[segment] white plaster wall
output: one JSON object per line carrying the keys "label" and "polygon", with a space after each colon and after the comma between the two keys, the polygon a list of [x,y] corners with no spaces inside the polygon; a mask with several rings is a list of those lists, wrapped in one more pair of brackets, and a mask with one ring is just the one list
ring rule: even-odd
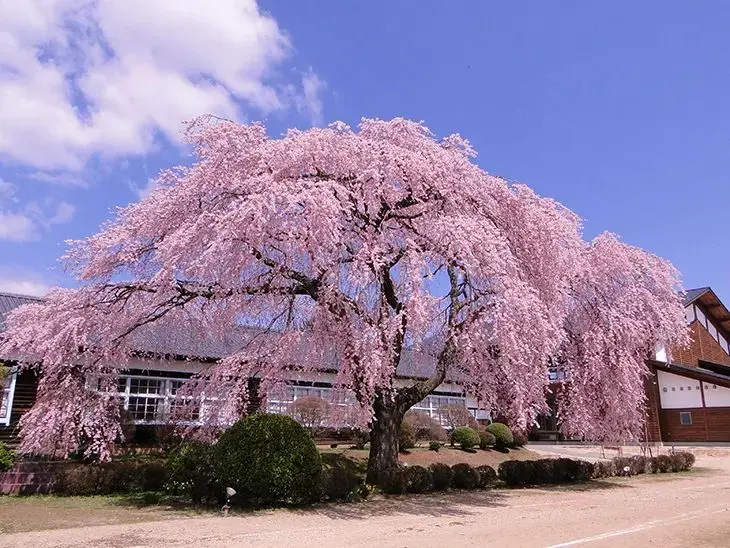
{"label": "white plaster wall", "polygon": [[704,383],[703,389],[704,387],[705,403],[706,407],[730,407],[730,388],[727,388],[712,384]]}
{"label": "white plaster wall", "polygon": [[682,408],[702,408],[702,399],[699,381],[678,375],[661,371],[657,371],[659,387],[660,399],[661,407],[665,409]]}

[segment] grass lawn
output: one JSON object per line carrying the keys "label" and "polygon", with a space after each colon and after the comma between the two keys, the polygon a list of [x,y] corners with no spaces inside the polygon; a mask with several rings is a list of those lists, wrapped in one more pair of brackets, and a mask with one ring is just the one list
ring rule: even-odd
{"label": "grass lawn", "polygon": [[0,496],[0,539],[3,533],[10,533],[74,527],[153,521],[188,517],[212,511],[207,509],[198,511],[189,507],[180,508],[175,506],[163,504],[145,505],[141,497],[127,496],[101,496],[71,497],[47,495],[35,496]]}
{"label": "grass lawn", "polygon": [[[506,460],[535,460],[543,457],[537,453],[526,449],[513,449],[503,452],[495,450],[476,450],[468,452],[458,448],[446,445],[437,452],[431,451],[426,447],[417,447],[406,453],[402,453],[399,458],[401,462],[411,465],[427,466],[435,462],[441,462],[451,466],[455,464],[464,462],[473,466],[490,465],[496,469],[500,463]],[[332,453],[340,455],[346,458],[358,461],[367,461],[368,455],[368,450],[349,449],[349,444],[343,444],[334,449],[328,446],[317,446],[323,454]]]}
{"label": "grass lawn", "polygon": [[[216,507],[196,508],[168,497],[161,497],[156,493],[129,495],[75,497],[47,495],[43,496],[0,496],[0,539],[2,534],[75,527],[152,521],[183,518],[204,514],[217,514],[220,510]],[[414,448],[409,453],[400,455],[401,462],[426,466],[434,462],[442,462],[449,465],[466,462],[474,466],[488,464],[496,469],[503,460],[533,460],[541,457],[536,453],[523,449],[501,452],[494,450],[466,452],[460,449],[447,446],[441,448],[439,452],[430,451],[425,447]],[[319,446],[325,465],[346,468],[356,475],[365,476],[368,450],[350,449],[348,443],[335,448]]]}

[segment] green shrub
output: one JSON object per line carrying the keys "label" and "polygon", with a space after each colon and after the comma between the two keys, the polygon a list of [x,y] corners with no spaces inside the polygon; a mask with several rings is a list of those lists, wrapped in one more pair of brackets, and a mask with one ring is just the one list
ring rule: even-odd
{"label": "green shrub", "polygon": [[363,463],[349,459],[339,454],[327,453],[321,455],[323,466],[323,499],[330,500],[357,501],[367,496],[367,492],[363,492],[365,471]]}
{"label": "green shrub", "polygon": [[399,426],[398,437],[398,446],[400,451],[411,449],[416,445],[416,433],[414,427],[410,422],[403,420]]}
{"label": "green shrub", "polygon": [[480,440],[479,447],[482,449],[488,449],[494,447],[496,444],[496,439],[494,435],[490,432],[486,430],[480,430],[479,433]]}
{"label": "green shrub", "polygon": [[475,430],[467,426],[462,426],[454,429],[451,435],[452,442],[458,445],[463,449],[467,450],[480,445],[480,434]]}
{"label": "green shrub", "polygon": [[495,436],[496,444],[497,449],[503,450],[513,446],[514,440],[513,434],[507,426],[501,423],[492,423],[485,428]]}
{"label": "green shrub", "polygon": [[552,483],[565,483],[584,482],[591,479],[593,472],[593,465],[586,461],[576,459],[562,458],[554,459],[554,478]]}
{"label": "green shrub", "polygon": [[426,412],[410,410],[405,415],[403,421],[413,426],[416,442],[433,441],[446,441],[448,438],[446,431],[440,423]]}
{"label": "green shrub", "polygon": [[513,439],[512,448],[520,448],[525,446],[528,440],[524,434],[520,432],[513,432]]}
{"label": "green shrub", "polygon": [[447,465],[443,463],[433,463],[428,467],[432,475],[434,490],[441,491],[447,490],[451,486],[453,475],[451,468]]}
{"label": "green shrub", "polygon": [[429,444],[429,450],[437,452],[440,450],[441,444],[440,442],[436,441],[431,441]]}
{"label": "green shrub", "polygon": [[616,475],[616,464],[612,461],[599,461],[595,463],[594,462],[592,478],[596,479],[600,479],[612,477]]}
{"label": "green shrub", "polygon": [[694,454],[690,452],[684,451],[672,453],[672,459],[677,461],[675,466],[678,468],[678,471],[685,471],[690,470],[693,466],[696,459]]}
{"label": "green shrub", "polygon": [[397,495],[407,493],[408,480],[405,468],[399,466],[383,472],[380,478],[381,479],[380,484],[381,488],[384,493]]}
{"label": "green shrub", "polygon": [[14,466],[15,460],[15,454],[4,442],[0,442],[0,473],[8,471]]}
{"label": "green shrub", "polygon": [[479,485],[481,480],[479,472],[472,466],[466,463],[459,463],[451,467],[453,473],[452,482],[453,487],[461,489],[476,489]]}
{"label": "green shrub", "polygon": [[148,491],[160,491],[164,487],[166,476],[166,469],[164,463],[157,461],[150,461],[142,462],[130,460],[123,460],[103,463],[70,463],[58,470],[55,476],[54,491],[59,494],[77,496],[100,495],[116,493],[130,493]]}
{"label": "green shrub", "polygon": [[667,473],[671,471],[672,463],[670,455],[659,455],[650,459],[650,464],[652,473]]}
{"label": "green shrub", "polygon": [[475,468],[479,474],[480,479],[479,482],[478,487],[482,488],[486,488],[494,485],[497,481],[497,472],[491,466],[487,465],[481,465]]}
{"label": "green shrub", "polygon": [[189,496],[194,503],[200,503],[205,499],[219,498],[221,490],[215,478],[215,471],[213,461],[213,446],[202,442],[192,441],[181,444],[170,453],[166,462],[167,479],[166,484],[168,490],[176,494],[184,494]]}
{"label": "green shrub", "polygon": [[531,466],[529,483],[537,485],[544,484],[561,483],[556,474],[556,459],[545,458],[547,459],[540,459],[532,462]]}
{"label": "green shrub", "polygon": [[534,463],[531,461],[525,461],[509,460],[501,463],[498,468],[498,476],[508,487],[520,487],[532,483]]}
{"label": "green shrub", "polygon": [[408,466],[404,471],[406,482],[406,491],[409,493],[425,493],[433,490],[433,477],[431,472],[425,467],[415,465],[413,466]]}
{"label": "green shrub", "polygon": [[304,503],[318,499],[321,493],[322,466],[319,453],[312,439],[304,428],[292,418],[284,415],[264,414],[255,414],[238,421],[222,434],[214,450],[214,465],[217,477],[223,488],[231,487],[237,491],[237,499],[251,503],[262,504],[279,502],[290,503]]}

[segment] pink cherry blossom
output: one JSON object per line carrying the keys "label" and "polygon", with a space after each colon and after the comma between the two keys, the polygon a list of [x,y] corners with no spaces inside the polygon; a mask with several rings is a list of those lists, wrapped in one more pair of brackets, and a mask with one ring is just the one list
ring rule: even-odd
{"label": "pink cherry blossom", "polygon": [[[670,264],[607,234],[588,244],[582,239],[580,218],[561,204],[487,173],[474,163],[472,145],[457,135],[438,141],[424,125],[399,118],[388,121],[364,119],[356,132],[343,123],[269,138],[264,127],[205,118],[192,122],[188,133],[197,158],[195,165],[162,172],[157,189],[140,202],[119,210],[115,219],[93,237],[71,243],[64,262],[79,280],[80,289],[52,291],[44,303],[25,306],[11,314],[0,350],[29,364],[43,363],[39,401],[23,420],[23,450],[37,453],[68,452],[84,439],[95,453],[108,456],[118,432],[118,408],[104,392],[88,385],[89,377],[111,386],[131,356],[164,329],[184,330],[211,340],[247,333],[186,390],[207,400],[201,419],[215,432],[242,414],[249,396],[249,377],[259,377],[263,393],[285,382],[295,373],[331,368],[336,370],[335,388],[353,391],[372,424],[370,472],[386,469],[397,461],[396,429],[405,412],[448,378],[463,384],[485,406],[525,430],[546,407],[549,364],[560,363],[571,379],[558,396],[560,418],[566,431],[594,439],[625,439],[637,436],[643,420],[645,359],[657,343],[682,343],[686,337],[678,274]],[[402,386],[395,381],[398,367],[419,372],[419,379]]]}

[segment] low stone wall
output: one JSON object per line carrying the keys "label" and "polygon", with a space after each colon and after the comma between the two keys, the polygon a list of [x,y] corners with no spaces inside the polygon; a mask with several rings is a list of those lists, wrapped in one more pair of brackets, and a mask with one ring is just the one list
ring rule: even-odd
{"label": "low stone wall", "polygon": [[0,494],[17,494],[22,495],[41,494],[45,494],[53,492],[54,483],[56,475],[59,469],[63,467],[67,463],[58,461],[34,462],[19,462],[9,471],[4,473],[0,473]]}

